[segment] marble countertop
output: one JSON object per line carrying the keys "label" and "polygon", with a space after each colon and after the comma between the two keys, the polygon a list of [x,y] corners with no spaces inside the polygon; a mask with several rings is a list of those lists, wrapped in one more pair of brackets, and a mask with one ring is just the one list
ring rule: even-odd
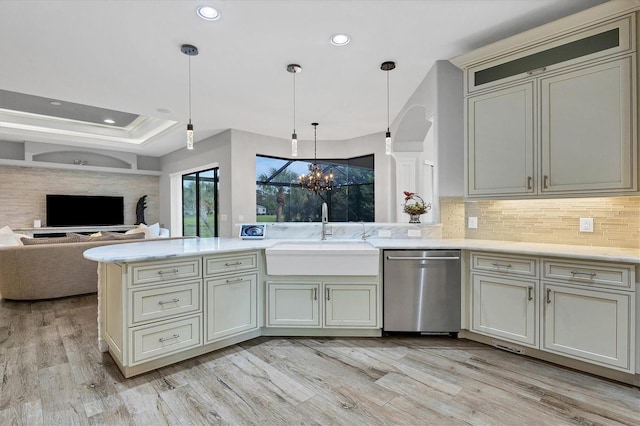
{"label": "marble countertop", "polygon": [[[640,264],[640,249],[536,243],[488,240],[460,239],[399,239],[373,238],[366,241],[374,247],[380,249],[454,249],[487,251],[500,253],[519,254],[539,256],[564,257],[587,260],[596,260]],[[108,263],[126,263],[155,260],[164,260],[173,258],[199,255],[216,254],[256,249],[265,249],[279,243],[301,241],[293,239],[243,240],[236,238],[193,238],[191,239],[176,239],[151,241],[95,247],[84,252],[84,257],[91,260]],[[341,240],[326,240],[334,243]],[[343,240],[352,242],[357,240]]]}

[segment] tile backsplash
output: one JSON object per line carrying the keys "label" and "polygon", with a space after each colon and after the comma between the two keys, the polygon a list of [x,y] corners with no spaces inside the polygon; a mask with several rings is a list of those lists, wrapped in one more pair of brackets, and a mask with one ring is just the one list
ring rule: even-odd
{"label": "tile backsplash", "polygon": [[[552,243],[631,248],[640,248],[640,197],[613,197],[558,199],[465,201],[461,198],[440,199],[442,232],[444,238],[462,238]],[[593,218],[595,232],[589,233],[579,232],[579,218]],[[465,226],[468,217],[478,217],[478,229],[469,229]]]}

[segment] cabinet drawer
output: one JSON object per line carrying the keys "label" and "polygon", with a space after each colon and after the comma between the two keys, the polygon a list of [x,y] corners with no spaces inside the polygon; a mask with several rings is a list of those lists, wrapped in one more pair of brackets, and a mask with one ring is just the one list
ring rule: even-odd
{"label": "cabinet drawer", "polygon": [[131,276],[130,281],[133,286],[137,285],[180,280],[201,277],[201,263],[199,258],[181,261],[163,262],[156,262],[149,264],[141,264],[138,266],[131,266],[130,269]]}
{"label": "cabinet drawer", "polygon": [[538,277],[538,259],[512,256],[494,255],[483,253],[471,253],[472,263],[471,270],[480,271],[502,273],[506,273],[531,277]]}
{"label": "cabinet drawer", "polygon": [[130,331],[131,335],[132,349],[132,364],[134,364],[167,355],[202,345],[201,328],[202,316],[198,315],[193,317],[184,319],[146,327],[141,327]]}
{"label": "cabinet drawer", "polygon": [[545,259],[543,262],[543,278],[557,280],[567,281],[576,284],[584,284],[596,286],[619,288],[631,289],[634,281],[634,272],[632,266],[619,264],[590,262],[570,262]]}
{"label": "cabinet drawer", "polygon": [[199,280],[176,285],[133,291],[131,298],[132,302],[131,307],[132,323],[135,324],[147,321],[165,319],[170,317],[199,311],[201,308],[201,284]]}
{"label": "cabinet drawer", "polygon": [[204,258],[204,272],[206,276],[228,272],[256,269],[257,267],[257,252],[252,252],[250,253],[245,253],[229,256],[213,256]]}

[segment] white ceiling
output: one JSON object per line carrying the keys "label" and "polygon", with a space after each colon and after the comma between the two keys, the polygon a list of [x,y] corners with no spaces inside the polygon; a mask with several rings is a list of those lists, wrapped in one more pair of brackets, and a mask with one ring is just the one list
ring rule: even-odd
{"label": "white ceiling", "polygon": [[[299,63],[304,70],[296,76],[296,129],[300,139],[313,139],[312,121],[318,121],[318,140],[345,139],[386,130],[386,73],[379,69],[382,61],[394,60],[398,67],[390,73],[390,105],[391,121],[414,91],[437,59],[446,59],[603,2],[598,0],[221,0],[0,0],[0,89],[173,121],[179,124],[137,147],[123,142],[51,138],[46,133],[0,129],[0,140],[66,143],[160,156],[185,146],[185,126],[188,119],[188,57],[179,51],[182,43],[196,44],[200,54],[191,58],[192,86],[192,117],[197,141],[231,128],[288,139],[293,128],[292,75],[286,71],[286,64]],[[202,4],[214,5],[222,15],[218,21],[205,21],[196,16],[196,7]],[[338,48],[329,44],[329,36],[342,31],[352,36],[351,44]]]}

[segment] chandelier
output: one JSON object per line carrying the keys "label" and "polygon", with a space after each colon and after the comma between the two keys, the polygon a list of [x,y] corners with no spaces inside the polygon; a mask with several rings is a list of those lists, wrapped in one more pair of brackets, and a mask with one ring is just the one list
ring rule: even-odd
{"label": "chandelier", "polygon": [[314,128],[314,160],[313,164],[309,166],[309,173],[306,175],[300,175],[299,180],[300,186],[305,189],[312,191],[316,193],[324,191],[329,191],[333,189],[333,174],[330,170],[328,174],[325,174],[321,168],[317,163],[316,150],[317,141],[316,140],[317,123],[311,123]]}

